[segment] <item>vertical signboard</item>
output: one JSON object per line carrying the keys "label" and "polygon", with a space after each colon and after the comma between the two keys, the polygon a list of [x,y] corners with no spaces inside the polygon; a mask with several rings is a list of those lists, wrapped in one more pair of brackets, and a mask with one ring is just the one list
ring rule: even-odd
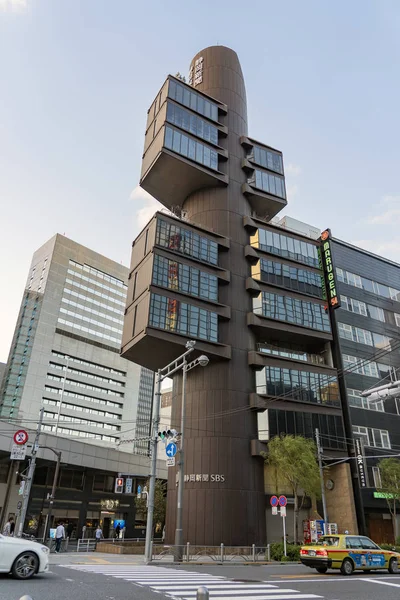
{"label": "vertical signboard", "polygon": [[331,242],[331,233],[330,229],[326,229],[321,233],[320,242],[320,248],[319,257],[322,262],[322,265],[325,276],[325,290],[323,289],[327,301],[331,308],[340,308],[340,298],[338,294],[336,283],[336,278],[332,255]]}
{"label": "vertical signboard", "polygon": [[365,488],[367,487],[367,474],[364,457],[362,441],[360,438],[355,438],[355,449],[357,469],[359,478],[359,483],[360,487]]}

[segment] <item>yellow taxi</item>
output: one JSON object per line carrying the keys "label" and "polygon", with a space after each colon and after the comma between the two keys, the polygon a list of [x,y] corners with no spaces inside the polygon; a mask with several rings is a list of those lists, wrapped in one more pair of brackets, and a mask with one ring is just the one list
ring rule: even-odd
{"label": "yellow taxi", "polygon": [[395,574],[399,573],[399,568],[400,554],[393,551],[383,550],[371,540],[367,537],[356,535],[324,535],[313,546],[303,546],[300,551],[300,560],[304,565],[315,569],[320,573],[326,573],[328,569],[339,569],[343,575],[351,575],[356,569],[367,571],[382,569],[387,569],[391,574]]}

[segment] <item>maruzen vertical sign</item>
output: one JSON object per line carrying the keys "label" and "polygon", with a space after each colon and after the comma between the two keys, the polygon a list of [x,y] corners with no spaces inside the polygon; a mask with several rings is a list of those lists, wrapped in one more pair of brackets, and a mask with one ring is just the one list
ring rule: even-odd
{"label": "maruzen vertical sign", "polygon": [[336,278],[332,255],[331,242],[331,232],[329,228],[321,232],[319,253],[320,267],[322,267],[325,277],[325,285],[323,285],[324,299],[329,303],[330,307],[335,309],[340,307],[340,298],[338,294],[336,283]]}

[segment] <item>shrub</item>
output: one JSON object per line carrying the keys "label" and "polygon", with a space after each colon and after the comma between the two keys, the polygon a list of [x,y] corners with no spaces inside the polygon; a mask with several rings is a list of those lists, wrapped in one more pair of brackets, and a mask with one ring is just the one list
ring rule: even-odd
{"label": "shrub", "polygon": [[274,543],[270,545],[270,552],[271,560],[280,561],[298,561],[300,558],[300,550],[301,546],[293,544],[287,544],[287,557],[284,556],[284,543]]}

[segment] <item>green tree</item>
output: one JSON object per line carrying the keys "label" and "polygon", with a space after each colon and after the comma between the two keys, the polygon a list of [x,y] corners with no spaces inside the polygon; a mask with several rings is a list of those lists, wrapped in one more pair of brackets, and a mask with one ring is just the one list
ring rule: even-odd
{"label": "green tree", "polygon": [[[299,517],[299,513],[306,496],[313,497],[320,497],[321,491],[321,482],[316,453],[316,447],[313,441],[300,436],[287,435],[273,438],[268,442],[268,452],[264,456],[267,463],[275,469],[276,480],[285,481],[290,487],[293,493],[294,499],[294,542],[298,544]],[[300,504],[298,498],[301,491],[303,496]]]}
{"label": "green tree", "polygon": [[[165,523],[166,515],[166,498],[167,484],[165,481],[157,479],[155,486],[155,495],[154,510],[153,521],[154,527],[158,527],[161,531]],[[145,495],[141,495],[141,498],[136,498],[135,500],[137,512],[144,516],[147,520],[147,499]],[[147,488],[149,490],[149,481],[146,482]]]}
{"label": "green tree", "polygon": [[386,499],[392,519],[394,538],[396,542],[398,537],[397,512],[397,503],[400,498],[400,461],[396,458],[386,458],[379,461],[380,477],[381,487],[377,488],[386,495]]}

